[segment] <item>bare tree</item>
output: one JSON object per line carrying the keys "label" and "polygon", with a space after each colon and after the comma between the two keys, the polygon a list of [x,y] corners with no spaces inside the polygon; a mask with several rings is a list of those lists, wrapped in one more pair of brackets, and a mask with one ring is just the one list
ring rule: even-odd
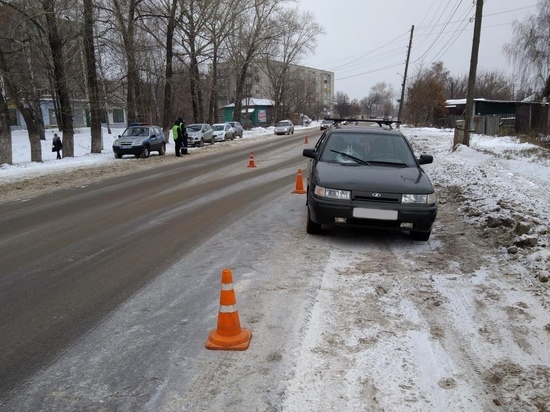
{"label": "bare tree", "polygon": [[[139,8],[143,0],[102,0],[99,7],[103,14],[103,23],[111,26],[115,36],[119,36],[121,48],[126,66],[123,74],[126,81],[126,107],[128,119],[128,123],[143,121],[143,117],[140,111],[140,105],[138,101],[140,97],[140,84],[139,69],[137,61],[136,26],[136,22],[140,17],[140,12]],[[111,45],[115,47],[117,46],[114,41],[117,39],[112,39]]]}
{"label": "bare tree", "polygon": [[210,81],[210,91],[208,113],[208,119],[210,123],[214,123],[217,119],[218,107],[218,63],[227,57],[227,41],[230,35],[235,29],[236,16],[241,12],[241,0],[219,0],[216,5],[213,18],[205,24],[208,35],[212,40],[211,45],[211,68],[209,73]]}
{"label": "bare tree", "polygon": [[0,82],[0,164],[12,164],[12,144],[10,122],[10,117],[8,107],[6,101],[4,97],[4,91],[2,86]]}
{"label": "bare tree", "polygon": [[84,19],[83,38],[86,66],[86,75],[90,108],[91,126],[91,153],[100,153],[103,147],[102,142],[101,115],[101,107],[99,99],[99,94],[95,51],[94,34],[94,24],[93,5],[92,0],[84,0]]}
{"label": "bare tree", "polygon": [[242,101],[246,91],[246,85],[249,68],[254,60],[260,57],[263,53],[267,53],[268,46],[277,38],[280,28],[280,24],[274,19],[275,13],[281,9],[286,0],[248,0],[244,9],[238,16],[237,26],[235,31],[229,40],[230,44],[231,61],[234,66],[234,70],[236,78],[236,90],[234,114],[234,120],[238,122],[241,118]]}
{"label": "bare tree", "polygon": [[550,98],[550,1],[546,0],[539,0],[537,4],[537,9],[538,13],[531,15],[523,22],[515,21],[513,28],[513,42],[504,45],[503,49],[509,60],[515,64],[521,76],[522,83],[540,90],[539,96]]}
{"label": "bare tree", "polygon": [[301,13],[297,8],[292,9],[285,9],[277,12],[275,17],[280,21],[284,21],[285,23],[282,30],[277,38],[275,38],[271,48],[272,52],[266,55],[262,67],[270,81],[275,109],[275,118],[280,119],[286,117],[294,111],[287,105],[287,92],[289,89],[289,71],[291,71],[291,65],[296,63],[301,57],[314,50],[317,43],[317,36],[323,33],[322,27],[313,21],[310,12]]}
{"label": "bare tree", "polygon": [[334,110],[338,113],[340,118],[347,118],[351,116],[353,110],[351,102],[349,96],[345,93],[340,91],[336,93],[335,99]]}
{"label": "bare tree", "polygon": [[[497,100],[508,100],[513,99],[513,80],[501,71],[496,70],[492,71],[480,70],[476,76],[476,83],[474,97]],[[445,96],[449,99],[465,98],[467,92],[468,80],[468,75],[465,74],[461,76],[449,76],[446,82],[444,92]]]}
{"label": "bare tree", "polygon": [[390,115],[393,108],[393,100],[395,96],[395,91],[392,86],[385,82],[379,82],[370,88],[369,97],[361,99],[360,104],[368,115]]}
{"label": "bare tree", "polygon": [[186,53],[183,61],[187,63],[189,68],[189,78],[194,119],[196,122],[205,120],[203,89],[201,86],[201,65],[207,60],[207,52],[211,47],[213,39],[207,35],[207,28],[209,23],[216,15],[217,7],[217,3],[210,0],[187,0],[183,11],[183,21],[180,28],[183,33],[182,41],[182,45]]}
{"label": "bare tree", "polygon": [[63,157],[74,157],[74,138],[73,117],[69,90],[67,86],[67,82],[62,39],[59,35],[54,0],[42,0],[42,6],[45,16],[48,38],[54,69],[54,79],[55,87],[59,100],[62,124],[63,136]]}
{"label": "bare tree", "polygon": [[432,125],[446,114],[444,88],[448,74],[441,62],[435,62],[427,71],[420,68],[407,89],[407,119],[416,126],[419,125]]}

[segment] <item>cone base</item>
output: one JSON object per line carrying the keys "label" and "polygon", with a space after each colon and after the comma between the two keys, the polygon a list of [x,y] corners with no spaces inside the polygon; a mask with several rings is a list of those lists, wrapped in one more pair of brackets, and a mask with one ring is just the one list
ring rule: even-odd
{"label": "cone base", "polygon": [[306,192],[305,190],[301,190],[295,189],[297,190],[293,190],[292,193],[299,194],[305,194]]}
{"label": "cone base", "polygon": [[250,331],[245,329],[241,329],[241,332],[237,335],[228,337],[219,335],[216,330],[212,331],[209,336],[205,345],[206,349],[215,350],[227,350],[240,351],[247,350],[249,346],[252,335]]}

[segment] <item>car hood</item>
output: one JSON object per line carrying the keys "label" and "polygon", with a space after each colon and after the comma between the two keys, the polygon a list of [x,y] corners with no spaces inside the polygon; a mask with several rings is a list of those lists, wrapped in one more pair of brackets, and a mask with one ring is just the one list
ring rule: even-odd
{"label": "car hood", "polygon": [[130,136],[126,137],[123,137],[115,139],[114,143],[121,144],[131,144],[137,141],[141,141],[140,142],[148,139],[148,137],[144,136]]}
{"label": "car hood", "polygon": [[348,164],[344,165],[332,163],[318,162],[312,177],[312,182],[323,187],[346,190],[370,191],[390,193],[430,193],[434,192],[433,185],[423,170],[419,167],[401,167],[370,165]]}

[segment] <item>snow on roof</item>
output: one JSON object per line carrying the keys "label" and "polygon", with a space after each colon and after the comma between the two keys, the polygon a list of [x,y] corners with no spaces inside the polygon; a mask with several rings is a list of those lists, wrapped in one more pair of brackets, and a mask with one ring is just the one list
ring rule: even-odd
{"label": "snow on roof", "polygon": [[[243,98],[242,101],[242,106],[274,106],[274,101],[269,99],[261,98]],[[233,107],[236,105],[233,103],[230,104],[222,107]]]}

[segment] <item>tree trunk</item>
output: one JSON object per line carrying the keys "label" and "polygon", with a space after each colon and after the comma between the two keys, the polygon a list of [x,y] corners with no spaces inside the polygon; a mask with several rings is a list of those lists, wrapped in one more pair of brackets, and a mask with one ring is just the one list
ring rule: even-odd
{"label": "tree trunk", "polygon": [[12,155],[12,144],[9,112],[7,104],[4,98],[4,91],[0,82],[0,164],[13,164]]}
{"label": "tree trunk", "polygon": [[91,116],[91,153],[101,153],[103,146],[102,141],[101,118],[101,113],[99,97],[97,76],[95,50],[93,34],[93,25],[94,21],[93,14],[93,7],[92,0],[84,0],[84,29],[83,38],[86,61],[86,74]]}
{"label": "tree trunk", "polygon": [[56,16],[54,6],[54,0],[43,0],[42,4],[46,15],[46,20],[48,31],[48,38],[54,66],[54,79],[57,92],[59,99],[61,114],[61,118],[63,126],[63,157],[74,157],[74,134],[71,103],[70,97],[66,82],[65,67],[65,63],[62,50],[63,44],[59,36],[57,28]]}
{"label": "tree trunk", "polygon": [[205,121],[203,108],[202,103],[202,91],[200,85],[200,75],[197,58],[193,45],[193,43],[191,43],[192,50],[189,57],[190,59],[190,86],[191,92],[193,113],[195,122],[201,122]]}
{"label": "tree trunk", "polygon": [[165,78],[164,93],[163,116],[162,125],[165,135],[168,136],[173,120],[173,112],[172,114],[173,101],[173,39],[175,27],[176,25],[175,16],[177,5],[177,0],[173,0],[170,10],[170,14],[167,27],[166,42],[166,59]]}
{"label": "tree trunk", "polygon": [[246,77],[248,68],[248,62],[245,62],[242,67],[236,85],[236,98],[234,111],[233,118],[234,121],[241,121],[242,102],[244,93],[244,86],[246,81]]}
{"label": "tree trunk", "polygon": [[[12,103],[15,105],[24,118],[27,128],[31,150],[31,161],[42,162],[41,133],[44,134],[42,119],[36,121],[35,111],[31,104],[25,104],[21,99],[17,99],[18,93],[17,85],[13,81],[10,75],[8,66],[2,51],[0,49],[0,70],[2,74],[2,79]],[[41,113],[39,110],[38,112],[39,116]],[[10,138],[10,145],[11,143],[11,136]]]}

